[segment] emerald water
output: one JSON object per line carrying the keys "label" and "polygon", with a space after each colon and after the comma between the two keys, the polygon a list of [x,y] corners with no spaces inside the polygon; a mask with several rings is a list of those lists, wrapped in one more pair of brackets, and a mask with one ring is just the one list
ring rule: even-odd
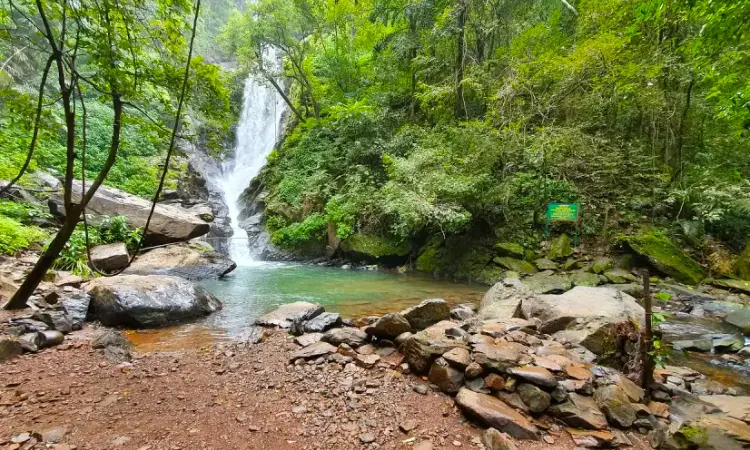
{"label": "emerald water", "polygon": [[398,311],[428,298],[442,298],[452,304],[467,303],[478,303],[488,287],[438,280],[423,275],[386,273],[381,271],[350,270],[285,263],[257,263],[250,265],[242,265],[223,279],[200,282],[203,286],[216,295],[224,304],[222,310],[196,322],[163,329],[131,332],[129,337],[138,345],[153,349],[192,346],[224,340],[241,339],[258,316],[281,304],[299,301],[305,301],[322,304],[327,311],[340,312],[345,319]]}

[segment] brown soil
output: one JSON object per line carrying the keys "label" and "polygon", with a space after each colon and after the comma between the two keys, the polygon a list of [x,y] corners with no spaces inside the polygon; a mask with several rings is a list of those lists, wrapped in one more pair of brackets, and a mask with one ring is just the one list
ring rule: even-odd
{"label": "brown soil", "polygon": [[[224,344],[165,352],[136,353],[132,365],[110,363],[98,352],[90,349],[88,342],[93,330],[88,328],[73,335],[61,346],[0,364],[0,449],[17,448],[8,440],[22,432],[65,433],[58,448],[143,450],[234,449],[280,450],[293,449],[408,449],[425,440],[431,441],[436,449],[481,448],[478,437],[482,430],[468,422],[455,407],[451,398],[441,393],[418,394],[412,387],[425,380],[384,368],[360,369],[349,373],[332,364],[293,366],[288,364],[287,356],[295,346],[283,332],[272,333],[265,343],[250,346]],[[569,449],[574,447],[569,435],[556,427],[551,433],[556,443],[518,441],[519,449]],[[398,428],[412,420],[418,426],[408,433]],[[369,433],[376,441],[366,445],[361,442]]]}

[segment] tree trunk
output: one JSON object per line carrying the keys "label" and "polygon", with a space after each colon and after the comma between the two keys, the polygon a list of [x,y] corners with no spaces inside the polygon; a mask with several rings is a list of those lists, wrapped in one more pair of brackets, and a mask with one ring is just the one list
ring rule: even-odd
{"label": "tree trunk", "polygon": [[264,71],[262,71],[265,78],[270,82],[280,95],[290,109],[301,122],[306,122],[304,117],[293,104],[290,98],[286,94],[279,84],[274,80],[272,76]]}
{"label": "tree trunk", "polygon": [[458,41],[456,87],[456,116],[460,118],[466,116],[466,109],[464,104],[462,83],[464,75],[465,63],[465,31],[464,29],[468,14],[468,7],[467,0],[461,0],[458,13]]}

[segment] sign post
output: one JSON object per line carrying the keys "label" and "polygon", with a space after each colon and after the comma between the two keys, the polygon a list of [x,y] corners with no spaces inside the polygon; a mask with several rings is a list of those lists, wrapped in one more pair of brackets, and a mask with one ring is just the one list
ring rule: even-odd
{"label": "sign post", "polygon": [[546,217],[546,233],[549,237],[549,224],[552,222],[570,222],[575,224],[575,236],[574,244],[577,248],[579,239],[581,212],[582,208],[579,204],[548,203]]}

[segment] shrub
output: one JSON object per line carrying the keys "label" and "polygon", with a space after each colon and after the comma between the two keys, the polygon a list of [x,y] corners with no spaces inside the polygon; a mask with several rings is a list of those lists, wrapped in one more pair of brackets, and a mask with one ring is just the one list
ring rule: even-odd
{"label": "shrub", "polygon": [[47,235],[44,231],[37,227],[33,226],[27,226],[11,218],[0,215],[0,236],[3,236],[0,240],[0,253],[8,255],[12,255],[18,252],[43,242]]}

